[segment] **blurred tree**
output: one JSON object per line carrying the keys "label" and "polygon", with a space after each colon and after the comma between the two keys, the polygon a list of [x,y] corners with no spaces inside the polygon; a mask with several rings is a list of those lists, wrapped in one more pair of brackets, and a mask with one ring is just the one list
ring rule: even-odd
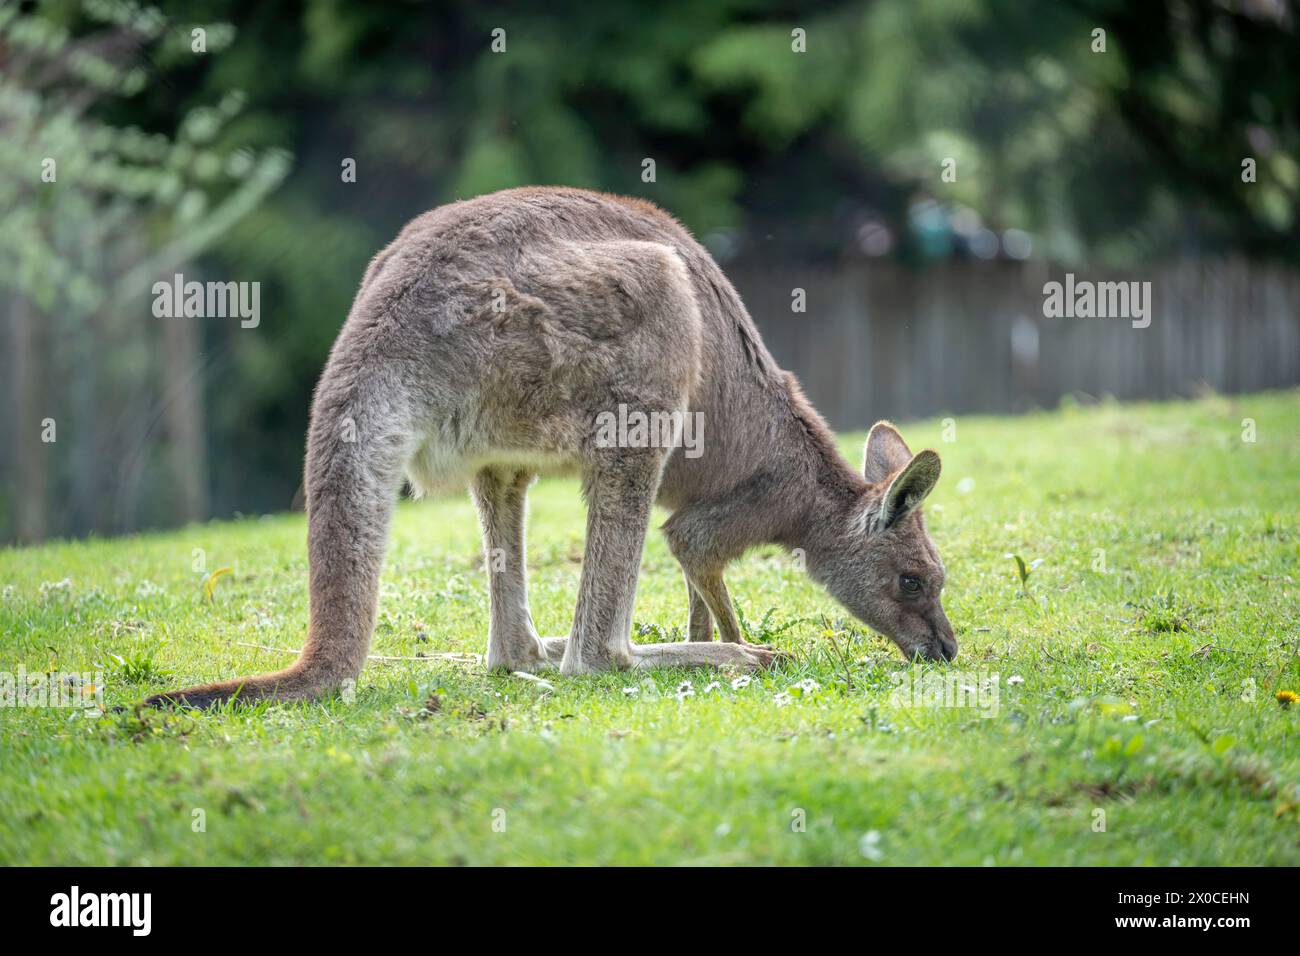
{"label": "blurred tree", "polygon": [[[1248,250],[1255,255],[1297,261],[1300,130],[1294,11],[1288,0],[1070,0],[1038,5],[1012,0],[719,0],[713,3],[556,0],[497,9],[463,0],[359,4],[338,0],[158,0],[167,19],[154,35],[133,30],[126,45],[156,60],[142,81],[101,96],[57,53],[45,53],[64,70],[60,96],[76,104],[78,122],[139,129],[142,143],[163,134],[184,159],[153,157],[144,165],[195,170],[178,116],[212,110],[220,121],[196,148],[228,157],[252,146],[265,161],[292,151],[295,171],[272,193],[247,170],[234,179],[247,188],[225,219],[203,210],[178,235],[199,237],[183,251],[220,275],[262,282],[265,319],[255,335],[210,325],[181,350],[201,349],[210,481],[215,512],[279,510],[295,497],[312,386],[369,258],[413,215],[446,201],[524,183],[561,183],[645,196],[679,216],[724,260],[737,255],[783,261],[894,255],[915,264],[952,255],[1032,255],[1070,265],[1121,266],[1187,251]],[[135,256],[172,244],[159,232],[179,217],[191,184],[136,196],[128,222],[150,208]],[[112,48],[77,1],[41,4],[41,17],[10,15],[10,26],[37,19],[68,28],[65,45]],[[31,219],[50,201],[28,175],[35,145],[26,141],[6,154],[28,178],[8,176],[9,202]],[[58,111],[41,105],[26,136],[56,135]],[[28,270],[58,269],[36,244],[24,244]],[[201,26],[216,41],[199,57],[182,41]],[[101,195],[80,217],[111,224],[110,207]],[[89,248],[131,249],[112,228]],[[130,368],[125,346],[95,368]],[[102,276],[143,273],[101,261]],[[1256,182],[1241,181],[1245,158],[1256,161]],[[110,0],[99,11],[137,11],[134,4]],[[116,70],[135,60],[101,54]],[[645,159],[655,161],[654,181],[642,179]],[[198,192],[233,186],[217,177]]]}
{"label": "blurred tree", "polygon": [[[178,36],[159,11],[114,0],[71,0],[34,9],[0,8],[0,218],[0,293],[7,301],[14,412],[1,445],[14,459],[0,536],[34,541],[48,534],[135,528],[138,522],[172,522],[205,518],[208,511],[198,334],[193,322],[154,319],[147,299],[153,282],[191,261],[273,189],[287,171],[287,157],[278,153],[228,153],[211,144],[243,105],[239,95],[223,96],[217,106],[186,110],[174,138],[102,122],[92,114],[108,99],[129,98],[162,78],[166,62],[189,48],[190,35]],[[207,41],[216,47],[231,34],[214,28]],[[145,468],[161,455],[160,468]]]}

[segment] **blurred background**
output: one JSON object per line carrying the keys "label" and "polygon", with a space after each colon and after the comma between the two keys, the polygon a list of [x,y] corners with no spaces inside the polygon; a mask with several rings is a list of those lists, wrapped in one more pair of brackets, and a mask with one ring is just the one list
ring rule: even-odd
{"label": "blurred background", "polygon": [[[0,542],[102,534],[297,507],[310,393],[368,261],[412,216],[441,203],[519,184],[566,184],[647,197],[677,216],[707,245],[737,285],[780,364],[794,371],[836,429],[863,428],[878,418],[1021,411],[1061,403],[1257,390],[1300,383],[1300,78],[1296,10],[1286,0],[909,0],[664,2],[426,3],[329,0],[134,3],[123,0],[0,1]],[[1152,283],[1152,324],[1044,317],[1043,284],[1065,276]],[[179,272],[188,280],[260,283],[260,320],[156,317],[152,287]]]}

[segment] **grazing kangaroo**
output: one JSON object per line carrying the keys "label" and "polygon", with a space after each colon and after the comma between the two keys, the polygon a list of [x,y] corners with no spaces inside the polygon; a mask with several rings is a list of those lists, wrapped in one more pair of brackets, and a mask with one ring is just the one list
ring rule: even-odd
{"label": "grazing kangaroo", "polygon": [[[370,645],[390,517],[404,477],[416,493],[469,482],[489,557],[490,614],[486,662],[492,668],[531,672],[557,663],[562,674],[671,665],[767,666],[775,652],[743,641],[722,576],[725,565],[753,546],[767,542],[802,551],[809,573],[862,622],[892,638],[907,655],[952,660],[958,645],[940,602],[945,573],[918,508],[940,476],[940,459],[933,450],[912,454],[895,428],[881,421],[869,432],[862,471],[850,466],[792,376],[775,365],[737,293],[712,258],[677,221],[648,202],[575,189],[538,187],[509,190],[438,208],[414,220],[371,262],[315,392],[306,455],[310,621],[301,657],[282,671],[156,695],[147,702],[207,705],[226,700],[300,700],[330,692],[362,671]],[[538,637],[527,600],[524,552],[525,497],[539,470],[576,465],[588,507],[585,550],[572,629],[567,639]],[[673,513],[662,529],[686,576],[689,641],[634,646],[629,635],[645,532],[656,500]],[[670,441],[609,441],[601,426],[612,414],[690,415],[708,430],[695,454]]]}

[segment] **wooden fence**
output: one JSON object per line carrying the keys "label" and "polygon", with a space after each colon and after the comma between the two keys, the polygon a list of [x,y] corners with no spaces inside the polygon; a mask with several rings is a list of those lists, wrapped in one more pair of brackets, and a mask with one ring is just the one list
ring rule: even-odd
{"label": "wooden fence", "polygon": [[[865,428],[878,418],[909,419],[946,413],[1003,412],[1054,405],[1072,392],[1129,399],[1185,396],[1206,385],[1230,394],[1300,384],[1300,273],[1236,260],[1174,264],[1126,275],[1079,274],[1079,281],[1151,281],[1151,326],[1135,330],[1128,319],[1045,318],[1043,285],[1064,275],[1037,263],[958,262],[916,272],[892,263],[866,262],[827,268],[730,263],[727,268],[779,362],[796,373],[816,405],[838,429]],[[0,301],[0,391],[9,414],[0,415],[0,541],[36,541],[48,536],[119,533],[250,509],[246,488],[209,499],[204,449],[210,445],[218,458],[241,454],[221,432],[207,433],[204,376],[215,374],[200,354],[197,325],[165,322],[161,337],[144,309],[109,312],[77,323],[62,312],[39,316],[23,299]],[[257,475],[259,480],[292,487],[299,475]],[[804,290],[806,312],[792,312],[792,290]],[[45,444],[46,421],[58,426],[58,444]]]}
{"label": "wooden fence", "polygon": [[[1151,326],[1137,329],[1125,318],[1044,318],[1044,283],[1064,280],[1064,271],[1033,262],[956,262],[916,272],[892,263],[853,263],[831,268],[774,267],[736,262],[726,267],[778,362],[797,374],[814,403],[837,429],[865,428],[879,418],[909,419],[945,413],[1004,412],[1055,406],[1061,397],[1073,393],[1133,400],[1187,396],[1206,385],[1223,392],[1240,393],[1300,384],[1300,272],[1232,259],[1219,262],[1181,262],[1125,274],[1075,273],[1076,281],[1150,281]],[[806,313],[791,310],[796,287],[806,292]]]}

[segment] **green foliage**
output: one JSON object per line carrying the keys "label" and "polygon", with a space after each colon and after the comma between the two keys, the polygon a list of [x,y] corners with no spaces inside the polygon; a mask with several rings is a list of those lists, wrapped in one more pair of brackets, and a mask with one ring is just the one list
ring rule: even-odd
{"label": "green foliage", "polygon": [[[154,283],[202,268],[197,261],[271,193],[289,172],[289,154],[278,148],[249,149],[235,128],[245,117],[246,97],[235,88],[216,87],[151,124],[138,107],[150,95],[176,96],[176,76],[194,65],[187,28],[154,9],[118,0],[70,0],[34,6],[7,4],[0,11],[0,217],[0,309],[16,318],[3,337],[14,364],[0,364],[20,385],[14,391],[15,414],[0,422],[0,440],[13,449],[26,487],[0,497],[0,539],[9,540],[25,512],[39,530],[33,536],[131,529],[140,525],[202,516],[206,475],[197,475],[192,496],[176,492],[168,467],[203,447],[201,408],[207,361],[200,355],[202,332],[165,327],[151,309]],[[234,37],[231,28],[208,23],[206,56],[217,57]],[[184,452],[163,446],[180,432],[176,410],[186,413],[195,435]],[[33,426],[58,421],[63,444],[47,446]]]}
{"label": "green foliage", "polygon": [[[7,227],[0,232],[0,293],[11,291],[27,297],[45,312],[58,308],[83,316],[138,295],[158,276],[196,258],[271,191],[288,171],[285,154],[237,152],[217,146],[218,137],[245,107],[242,94],[227,91],[214,105],[196,106],[180,116],[174,137],[99,120],[112,101],[139,95],[148,85],[167,82],[149,53],[176,32],[157,10],[89,0],[79,6],[83,27],[76,32],[41,16],[22,16],[15,5],[0,11],[0,46],[9,58],[0,88],[0,209]],[[126,56],[99,52],[125,49]]]}
{"label": "green foliage", "polygon": [[807,622],[800,619],[792,619],[779,624],[773,622],[773,618],[780,613],[777,607],[769,607],[758,621],[752,622],[746,617],[743,607],[738,603],[733,602],[738,623],[745,641],[756,644],[771,644],[775,638]]}
{"label": "green foliage", "polygon": [[[955,249],[953,220],[1033,233],[1036,255],[1066,263],[1123,267],[1182,250],[1240,250],[1295,261],[1300,244],[1300,129],[1291,74],[1293,32],[1267,7],[1088,0],[1041,5],[994,0],[838,0],[803,10],[770,0],[643,5],[570,0],[506,13],[468,4],[344,4],[329,0],[273,5],[244,0],[160,0],[156,8],[120,0],[53,0],[0,9],[0,216],[0,292],[31,299],[65,349],[44,377],[59,381],[90,365],[79,403],[131,424],[129,436],[113,436],[150,477],[165,469],[150,428],[168,402],[159,396],[135,426],[132,385],[159,377],[154,346],[132,322],[148,284],[180,262],[199,263],[209,275],[261,283],[268,319],[255,336],[203,331],[203,441],[215,451],[204,479],[217,515],[282,509],[296,497],[311,388],[368,261],[416,213],[457,198],[519,184],[560,183],[645,196],[673,212],[722,255],[759,254],[791,261],[856,256],[862,226],[887,223],[901,257],[922,262]],[[114,519],[73,508],[65,534],[176,520],[163,489],[122,490]],[[40,182],[42,158],[58,159],[58,185]],[[1257,182],[1241,183],[1240,163],[1247,153],[1258,162]],[[190,30],[206,29],[207,53],[191,51]],[[1092,30],[1107,29],[1107,52],[1092,52]],[[641,181],[643,159],[656,160],[656,182]],[[343,159],[356,160],[357,182],[342,181]],[[943,160],[955,160],[956,181],[939,180]],[[492,30],[505,30],[506,51],[492,52]],[[55,481],[64,497],[75,477],[66,470]],[[792,31],[802,30],[807,49],[795,53]]]}
{"label": "green foliage", "polygon": [[1170,590],[1161,595],[1156,595],[1134,605],[1138,611],[1138,623],[1147,632],[1152,634],[1182,632],[1192,630],[1189,612],[1179,604],[1174,592]]}
{"label": "green foliage", "polygon": [[1018,577],[1021,587],[1021,594],[1028,597],[1028,583],[1033,570],[1042,564],[1042,559],[1036,559],[1028,564],[1017,554],[1007,554],[1006,556],[1014,560]]}
{"label": "green foliage", "polygon": [[146,648],[142,648],[123,654],[112,652],[106,653],[110,677],[133,686],[144,686],[162,681],[173,673],[168,669],[160,666],[155,658],[166,642],[158,642]]}

